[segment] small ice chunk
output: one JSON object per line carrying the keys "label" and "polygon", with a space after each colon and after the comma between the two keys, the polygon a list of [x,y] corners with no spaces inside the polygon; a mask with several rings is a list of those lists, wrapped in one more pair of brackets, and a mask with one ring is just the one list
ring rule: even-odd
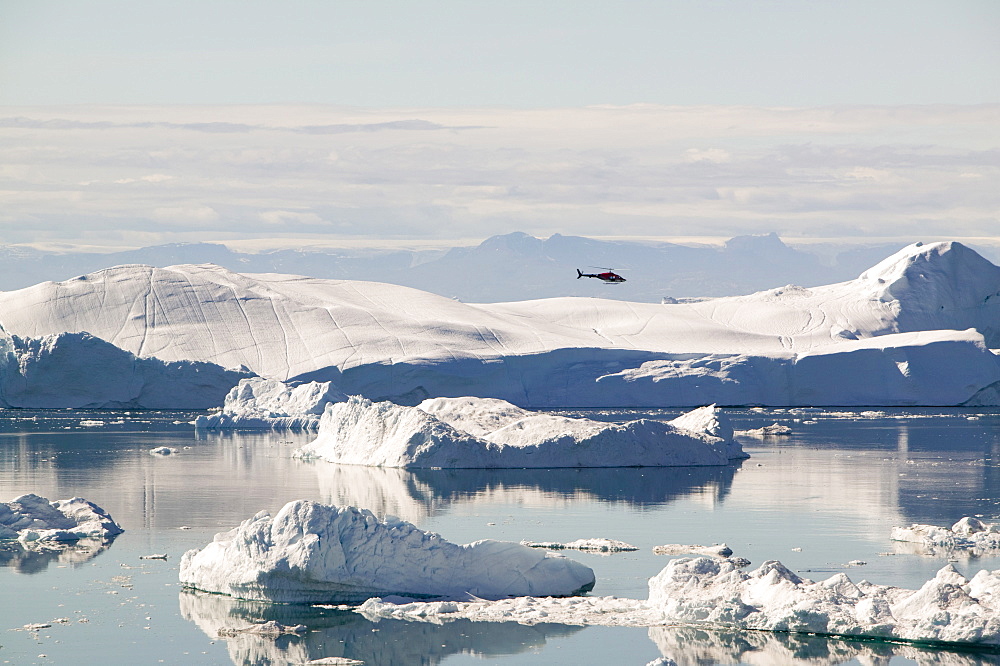
{"label": "small ice chunk", "polygon": [[305,634],[308,630],[306,626],[301,624],[297,625],[285,625],[273,620],[261,623],[250,625],[246,627],[240,628],[223,627],[218,630],[219,637],[232,637],[242,634],[250,634],[265,637],[276,638],[282,635],[288,634],[297,635]]}
{"label": "small ice chunk", "polygon": [[723,558],[729,558],[734,552],[724,543],[720,544],[714,544],[710,546],[674,544],[661,545],[653,547],[653,553],[657,555],[670,555],[691,554],[708,555]]}
{"label": "small ice chunk", "polygon": [[621,541],[603,538],[592,538],[590,539],[579,539],[568,543],[550,542],[539,542],[521,541],[521,544],[533,548],[542,548],[555,550],[566,549],[573,549],[585,551],[606,552],[617,552],[638,551],[637,547]]}
{"label": "small ice chunk", "polygon": [[792,434],[792,429],[786,425],[775,423],[759,428],[746,430],[736,431],[738,435],[761,438],[782,436],[786,436]]}

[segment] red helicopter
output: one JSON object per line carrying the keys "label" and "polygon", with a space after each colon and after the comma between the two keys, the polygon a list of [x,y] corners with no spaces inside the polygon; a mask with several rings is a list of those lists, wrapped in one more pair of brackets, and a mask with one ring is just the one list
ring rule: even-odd
{"label": "red helicopter", "polygon": [[594,274],[583,273],[577,268],[577,279],[583,277],[596,278],[608,284],[616,284],[626,282],[625,278],[613,272],[612,269],[605,269],[605,272]]}

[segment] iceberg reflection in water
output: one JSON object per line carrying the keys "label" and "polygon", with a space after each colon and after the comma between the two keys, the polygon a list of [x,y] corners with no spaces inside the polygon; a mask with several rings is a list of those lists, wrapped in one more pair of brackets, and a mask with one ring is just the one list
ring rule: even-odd
{"label": "iceberg reflection in water", "polygon": [[333,464],[323,461],[310,461],[302,463],[314,468],[322,499],[332,504],[364,507],[378,514],[392,514],[412,522],[445,513],[456,504],[539,503],[559,505],[583,501],[637,508],[654,508],[696,494],[715,502],[722,502],[729,493],[735,475],[742,463],[738,461],[728,466],[665,468],[608,468],[409,470]]}
{"label": "iceberg reflection in water", "polygon": [[352,611],[325,609],[299,605],[276,605],[255,603],[222,596],[184,591],[179,596],[181,616],[196,624],[210,639],[218,639],[221,630],[236,629],[272,620],[288,625],[305,624],[310,630],[302,636],[281,636],[276,639],[244,634],[224,638],[234,664],[302,664],[322,658],[341,657],[362,661],[366,664],[438,664],[450,655],[471,654],[481,658],[515,654],[540,648],[553,639],[566,637],[582,631],[584,627],[543,623],[529,626],[515,623],[479,623],[463,620],[441,624],[392,620],[373,622]]}

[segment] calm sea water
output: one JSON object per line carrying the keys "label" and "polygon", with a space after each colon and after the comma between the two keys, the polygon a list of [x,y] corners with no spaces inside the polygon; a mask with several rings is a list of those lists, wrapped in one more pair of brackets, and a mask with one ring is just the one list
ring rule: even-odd
{"label": "calm sea water", "polygon": [[[917,587],[948,562],[946,557],[923,554],[888,539],[891,527],[915,522],[948,525],[967,515],[1000,522],[1000,416],[996,411],[915,409],[872,412],[820,410],[728,410],[738,429],[779,422],[793,427],[792,437],[743,440],[751,459],[727,468],[405,471],[351,467],[292,459],[291,452],[311,439],[306,433],[203,434],[188,425],[194,414],[175,412],[0,411],[0,501],[30,492],[55,500],[81,495],[105,508],[127,530],[109,548],[33,554],[0,545],[0,664],[299,664],[326,657],[349,657],[370,664],[644,664],[663,656],[682,664],[1000,663],[995,654],[947,652],[875,643],[674,628],[647,629],[453,622],[441,625],[395,621],[370,622],[356,613],[250,603],[181,591],[177,582],[179,556],[263,509],[275,511],[294,498],[355,505],[398,516],[459,543],[482,539],[568,541],[588,537],[614,538],[634,544],[640,551],[606,556],[569,553],[597,571],[596,595],[647,596],[646,581],[666,564],[667,558],[651,554],[655,545],[725,543],[755,565],[776,558],[808,578],[822,579],[842,570],[854,580]],[[254,637],[218,638],[219,627],[269,619],[309,625],[308,635],[271,640]],[[610,420],[675,417],[677,410],[563,412]],[[963,573],[1000,568],[1000,557],[954,561]],[[177,455],[158,457],[149,452],[160,445],[178,449]],[[37,631],[18,630],[30,622],[52,624]],[[167,554],[167,560],[141,559],[150,554]]]}

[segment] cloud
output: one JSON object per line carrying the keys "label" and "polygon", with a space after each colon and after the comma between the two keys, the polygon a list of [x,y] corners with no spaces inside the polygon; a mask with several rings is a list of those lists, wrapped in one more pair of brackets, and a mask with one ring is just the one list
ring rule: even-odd
{"label": "cloud", "polygon": [[685,160],[689,162],[708,162],[721,163],[731,161],[732,157],[728,151],[717,148],[701,149],[691,148],[685,151]]}
{"label": "cloud", "polygon": [[153,210],[151,218],[159,222],[175,225],[186,226],[192,223],[216,223],[220,218],[219,214],[212,207],[201,205],[187,206],[159,207]]}
{"label": "cloud", "polygon": [[[138,178],[122,178],[114,181],[115,184],[148,183],[158,183],[172,180],[176,177],[164,174],[149,174],[151,175],[142,176]],[[93,184],[93,180],[85,184]]]}
{"label": "cloud", "polygon": [[318,135],[363,132],[399,131],[472,130],[485,128],[477,125],[450,126],[419,119],[412,119],[370,123],[348,123],[302,126],[279,124],[254,124],[227,122],[188,122],[184,123],[160,121],[121,122],[105,121],[89,121],[60,118],[39,119],[22,116],[0,117],[0,129],[77,130],[92,130],[97,131],[114,129],[177,130],[215,134],[249,133],[255,131],[274,131]]}
{"label": "cloud", "polygon": [[315,226],[327,224],[320,216],[313,212],[290,211],[284,210],[270,210],[259,213],[259,218],[267,224],[278,226]]}
{"label": "cloud", "polygon": [[855,229],[883,236],[919,228],[938,234],[996,235],[1000,193],[993,185],[1000,177],[1000,105],[904,107],[763,108],[745,107],[663,107],[643,105],[565,109],[349,109],[329,107],[76,107],[0,109],[0,138],[6,153],[0,168],[0,204],[6,222],[0,242],[9,242],[18,223],[28,231],[42,220],[51,240],[96,239],[114,229],[115,238],[200,233],[205,239],[295,232],[298,228],[332,236],[481,237],[517,230],[540,234],[663,236],[779,232],[796,235],[828,234],[831,228]]}

